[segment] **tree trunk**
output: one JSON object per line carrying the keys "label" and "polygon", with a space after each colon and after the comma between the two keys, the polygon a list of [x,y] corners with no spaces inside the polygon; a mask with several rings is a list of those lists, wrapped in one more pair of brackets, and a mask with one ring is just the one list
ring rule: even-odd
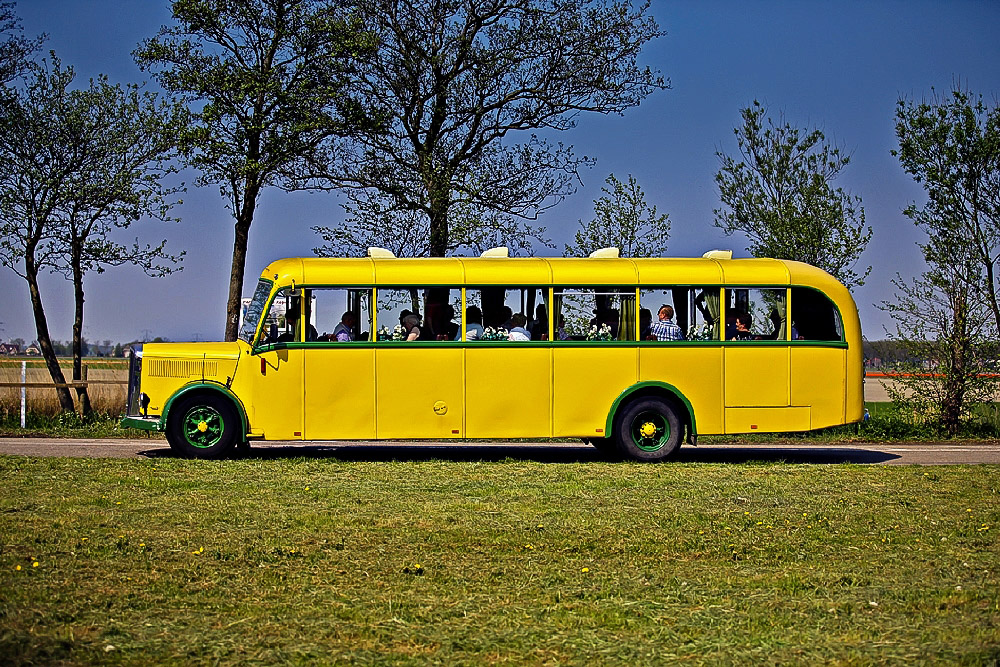
{"label": "tree trunk", "polygon": [[[36,334],[43,358],[49,371],[52,381],[58,385],[65,385],[65,379],[53,349],[47,326],[47,322],[42,303],[37,278],[38,270],[34,263],[33,248],[29,248],[25,260],[25,276],[29,286],[29,292],[36,328]],[[64,386],[57,386],[56,391],[61,409],[65,412],[74,412],[74,403],[68,388]]]}
{"label": "tree trunk", "polygon": [[987,275],[987,287],[990,304],[989,304],[993,312],[997,332],[1000,332],[1000,303],[998,303],[998,296],[996,292],[995,281],[995,266],[992,261],[988,260],[984,262]]}
{"label": "tree trunk", "polygon": [[447,253],[449,241],[448,213],[450,201],[450,183],[441,181],[441,179],[434,179],[429,188],[430,209],[429,216],[430,220],[429,257],[444,257]]}
{"label": "tree trunk", "polygon": [[229,291],[227,306],[227,317],[225,329],[225,341],[235,341],[238,335],[244,277],[249,231],[253,219],[257,195],[260,188],[248,188],[244,198],[243,205],[237,216],[235,227],[235,235]]}
{"label": "tree trunk", "polygon": [[967,379],[966,372],[969,342],[967,334],[967,308],[963,289],[963,295],[953,307],[953,329],[951,338],[948,342],[949,350],[949,362],[944,387],[944,394],[942,404],[941,425],[949,438],[958,435]]}
{"label": "tree trunk", "polygon": [[[73,363],[73,381],[80,381],[84,379],[82,373],[82,335],[84,300],[83,277],[79,257],[74,250],[74,256],[71,260],[72,268],[75,304],[72,345]],[[85,417],[91,414],[92,408],[87,387],[83,386],[76,389],[81,415]]]}

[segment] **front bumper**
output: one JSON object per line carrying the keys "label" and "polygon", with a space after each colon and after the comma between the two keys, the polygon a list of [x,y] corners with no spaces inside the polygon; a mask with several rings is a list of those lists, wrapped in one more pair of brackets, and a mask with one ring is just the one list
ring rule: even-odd
{"label": "front bumper", "polygon": [[164,431],[164,425],[163,420],[159,417],[124,416],[120,424],[124,428],[130,428],[153,431]]}

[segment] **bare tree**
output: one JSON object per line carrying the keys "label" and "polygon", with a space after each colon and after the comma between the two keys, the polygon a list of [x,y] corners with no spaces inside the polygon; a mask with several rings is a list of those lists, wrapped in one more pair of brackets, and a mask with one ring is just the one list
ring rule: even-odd
{"label": "bare tree", "polygon": [[[174,131],[179,121],[178,111],[133,87],[112,86],[102,77],[84,89],[70,90],[75,75],[72,68],[63,68],[53,53],[50,67],[39,66],[21,89],[14,90],[0,113],[0,161],[9,166],[0,176],[0,261],[23,277],[28,284],[38,342],[54,383],[66,384],[50,335],[39,286],[39,275],[46,270],[63,272],[74,283],[75,311],[72,346],[75,380],[81,379],[84,273],[123,263],[136,263],[154,275],[170,270],[157,264],[175,260],[163,251],[164,246],[120,245],[110,233],[146,216],[165,218],[173,191],[160,186],[160,179],[170,172]],[[66,411],[75,409],[72,397],[66,386],[57,389],[61,408]],[[85,389],[79,389],[82,412],[89,412],[89,402]]]}
{"label": "bare tree", "polygon": [[357,8],[377,40],[376,54],[364,62],[354,89],[360,103],[385,121],[384,125],[341,142],[331,160],[331,181],[347,192],[350,217],[340,229],[316,228],[329,242],[318,254],[348,254],[361,251],[373,238],[416,255],[442,256],[461,248],[477,250],[496,241],[526,248],[532,239],[545,242],[543,229],[526,223],[576,190],[580,170],[594,162],[534,132],[552,133],[573,128],[582,113],[621,114],[667,84],[655,71],[637,65],[643,45],[662,34],[649,12],[649,0],[634,8],[630,0],[358,0]]}
{"label": "bare tree", "polygon": [[16,3],[5,1],[0,3],[0,85],[5,85],[21,75],[29,66],[31,57],[45,39],[44,35],[30,39],[25,37],[18,18],[14,10]]}
{"label": "bare tree", "polygon": [[202,172],[197,185],[218,185],[236,221],[225,330],[226,340],[236,340],[249,234],[260,192],[271,185],[288,191],[309,187],[309,175],[304,166],[329,137],[351,133],[355,127],[368,123],[367,109],[347,96],[347,78],[359,59],[367,56],[371,43],[358,22],[339,9],[343,3],[327,0],[172,0],[174,25],[163,27],[155,38],[143,42],[134,54],[142,69],[157,69],[156,78],[165,89],[178,95],[193,108],[192,123],[180,136],[187,161]]}

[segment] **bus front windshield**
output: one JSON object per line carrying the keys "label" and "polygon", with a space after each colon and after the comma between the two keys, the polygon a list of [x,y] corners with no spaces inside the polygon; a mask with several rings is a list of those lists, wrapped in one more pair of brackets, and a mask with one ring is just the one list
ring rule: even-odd
{"label": "bus front windshield", "polygon": [[242,315],[242,324],[239,333],[238,338],[249,344],[253,345],[253,338],[271,290],[272,283],[263,279],[258,282],[256,290],[250,302],[244,305]]}

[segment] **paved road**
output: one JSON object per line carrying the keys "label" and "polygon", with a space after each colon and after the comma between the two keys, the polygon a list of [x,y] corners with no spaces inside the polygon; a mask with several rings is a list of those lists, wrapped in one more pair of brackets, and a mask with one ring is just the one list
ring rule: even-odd
{"label": "paved road", "polygon": [[[719,445],[683,446],[676,459],[681,462],[740,462],[755,461],[824,464],[840,463],[934,465],[1000,463],[1000,441],[950,443],[940,442],[857,443],[832,445],[814,444],[789,444],[787,440],[774,445]],[[585,462],[602,460],[594,448],[574,443],[475,443],[406,442],[394,441],[378,443],[280,443],[254,444],[246,455],[259,458],[301,457],[367,461],[440,459],[462,461],[478,460],[495,461],[509,458],[547,462]],[[126,440],[108,439],[84,440],[33,438],[0,438],[0,454],[46,457],[73,457],[152,458],[173,456],[164,440]]]}

